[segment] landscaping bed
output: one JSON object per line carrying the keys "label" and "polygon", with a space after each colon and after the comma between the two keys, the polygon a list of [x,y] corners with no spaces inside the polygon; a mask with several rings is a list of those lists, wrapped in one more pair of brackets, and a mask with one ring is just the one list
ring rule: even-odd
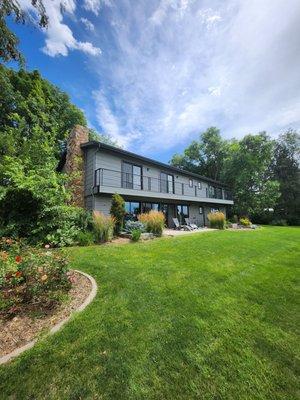
{"label": "landscaping bed", "polygon": [[69,276],[72,282],[72,286],[68,293],[67,298],[58,306],[41,315],[34,315],[34,313],[22,313],[10,319],[0,318],[0,357],[5,355],[26,344],[36,338],[43,333],[45,333],[54,326],[72,314],[85,300],[91,292],[91,282],[87,277],[75,271],[70,271]]}

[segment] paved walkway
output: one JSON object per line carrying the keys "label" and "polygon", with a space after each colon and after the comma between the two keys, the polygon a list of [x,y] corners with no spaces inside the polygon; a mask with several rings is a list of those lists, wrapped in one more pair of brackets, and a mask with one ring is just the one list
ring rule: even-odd
{"label": "paved walkway", "polygon": [[216,229],[205,228],[201,228],[197,230],[188,231],[180,230],[168,229],[164,229],[163,234],[163,236],[171,236],[171,237],[175,236],[186,235],[190,234],[207,232],[211,231],[215,231]]}

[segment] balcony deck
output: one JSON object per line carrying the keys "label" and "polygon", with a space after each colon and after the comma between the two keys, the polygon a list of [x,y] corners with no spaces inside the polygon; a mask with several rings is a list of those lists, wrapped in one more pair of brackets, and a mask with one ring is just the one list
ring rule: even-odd
{"label": "balcony deck", "polygon": [[94,194],[100,193],[107,194],[111,194],[118,193],[124,196],[128,196],[138,198],[160,199],[182,201],[231,205],[233,204],[231,193],[226,190],[219,188],[213,193],[209,193],[208,189],[200,189],[196,184],[192,187],[185,183],[176,181],[168,181],[148,176],[142,175],[128,174],[128,173],[100,168],[95,171]]}

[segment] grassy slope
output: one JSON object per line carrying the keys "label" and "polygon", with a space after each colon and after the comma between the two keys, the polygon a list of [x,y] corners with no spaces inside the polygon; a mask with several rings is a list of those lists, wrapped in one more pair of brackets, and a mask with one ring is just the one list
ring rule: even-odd
{"label": "grassy slope", "polygon": [[0,368],[0,398],[31,399],[251,399],[295,399],[299,394],[297,390],[297,355],[299,358],[299,339],[297,329],[299,325],[299,306],[296,281],[300,255],[299,243],[300,228],[264,228],[254,232],[216,232],[159,240],[143,244],[115,245],[70,249],[74,266],[93,275],[99,284],[99,292],[96,299],[86,311],[79,315],[59,333],[45,340],[11,364]]}

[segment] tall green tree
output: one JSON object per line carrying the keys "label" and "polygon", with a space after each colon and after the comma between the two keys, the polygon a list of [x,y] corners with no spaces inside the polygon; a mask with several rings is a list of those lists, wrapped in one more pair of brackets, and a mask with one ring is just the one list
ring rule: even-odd
{"label": "tall green tree", "polygon": [[[12,17],[16,23],[21,23],[23,24],[27,21],[33,21],[29,14],[24,12],[17,0],[1,0],[0,3],[0,58],[5,62],[13,60],[18,62],[22,64],[24,60],[23,57],[18,48],[19,40],[15,34],[10,30],[7,24],[7,17]],[[38,25],[42,27],[47,27],[48,23],[48,18],[46,14],[45,8],[42,0],[31,0],[32,6],[36,9],[38,16]]]}
{"label": "tall green tree", "polygon": [[264,131],[256,135],[246,135],[239,143],[235,143],[230,146],[231,153],[226,161],[222,175],[225,182],[233,189],[235,202],[234,209],[236,213],[240,215],[257,216],[264,214],[266,210],[274,208],[279,196],[279,183],[274,179],[272,179],[272,173],[270,168],[273,156],[275,142],[269,138]]}
{"label": "tall green tree", "polygon": [[[6,234],[23,235],[30,235],[46,215],[56,215],[52,210],[63,205],[68,196],[64,185],[66,177],[57,173],[56,169],[62,145],[74,124],[86,125],[83,113],[72,104],[67,95],[41,77],[37,71],[27,72],[23,70],[15,71],[0,66],[0,209],[0,226]],[[28,205],[36,205],[26,208],[24,202],[25,198]],[[38,208],[38,213],[31,208]]]}
{"label": "tall green tree", "polygon": [[282,134],[276,144],[274,154],[274,158],[272,166],[273,177],[280,183],[280,196],[275,207],[275,218],[287,220],[288,223],[294,225],[300,225],[300,171],[299,167],[300,151],[300,134],[296,131],[291,129]]}
{"label": "tall green tree", "polygon": [[229,185],[233,189],[235,203],[234,210],[237,214],[242,215],[258,216],[264,213],[266,209],[274,207],[279,196],[279,184],[274,177],[270,168],[274,154],[275,142],[268,137],[265,132],[260,133],[256,135],[248,135],[239,141],[235,139],[231,140],[225,140],[221,138],[220,131],[213,127],[208,129],[200,135],[199,141],[193,141],[184,151],[183,155],[175,154],[171,161],[172,165],[221,181]]}
{"label": "tall green tree", "polygon": [[200,175],[204,175],[216,180],[220,179],[227,152],[227,144],[222,138],[219,130],[215,127],[211,127],[204,131],[200,136],[198,141],[194,141],[185,149],[183,155],[175,154],[170,161],[173,166],[186,169],[192,172],[199,173]]}
{"label": "tall green tree", "polygon": [[12,70],[0,65],[0,130],[1,134],[0,141],[0,157],[5,155],[17,157],[25,163],[28,161],[36,164],[39,159],[42,163],[45,156],[59,158],[61,144],[66,138],[71,128],[76,124],[86,125],[86,121],[83,113],[71,103],[68,95],[46,80],[41,77],[38,71],[28,72],[23,70],[17,71]]}

